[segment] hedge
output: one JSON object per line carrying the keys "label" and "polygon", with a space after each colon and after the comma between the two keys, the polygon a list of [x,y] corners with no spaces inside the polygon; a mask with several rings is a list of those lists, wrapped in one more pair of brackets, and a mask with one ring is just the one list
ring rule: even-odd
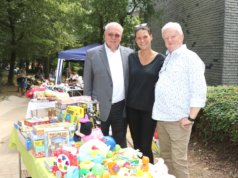
{"label": "hedge", "polygon": [[194,126],[197,134],[202,137],[202,138],[205,143],[209,143],[214,142],[219,143],[228,142],[235,145],[238,145],[238,86],[219,86],[215,87],[208,87],[208,93],[206,105],[205,107],[199,115]]}

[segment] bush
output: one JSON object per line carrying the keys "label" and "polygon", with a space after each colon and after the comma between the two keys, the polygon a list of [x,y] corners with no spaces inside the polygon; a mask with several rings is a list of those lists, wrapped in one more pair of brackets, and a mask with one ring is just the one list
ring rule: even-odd
{"label": "bush", "polygon": [[208,87],[208,95],[206,105],[205,107],[199,115],[197,120],[194,126],[197,134],[202,137],[203,141],[206,143],[217,142],[215,143],[224,142],[228,142],[235,145],[238,145],[238,86],[219,86],[217,87]]}

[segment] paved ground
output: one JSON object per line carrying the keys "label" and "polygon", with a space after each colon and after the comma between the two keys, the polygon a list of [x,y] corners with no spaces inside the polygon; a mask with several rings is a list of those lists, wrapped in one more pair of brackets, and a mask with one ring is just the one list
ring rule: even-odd
{"label": "paved ground", "polygon": [[[11,96],[6,98],[5,99],[5,100],[0,101],[0,178],[18,178],[20,177],[19,172],[19,156],[17,151],[9,149],[8,145],[9,141],[10,134],[13,127],[14,122],[18,121],[19,120],[24,120],[26,113],[27,109],[27,105],[29,100],[28,98],[15,96]],[[22,170],[21,168],[22,178],[24,178],[28,176],[28,174],[22,162],[22,164]],[[132,145],[131,144],[131,139],[129,133],[128,135],[128,146]]]}
{"label": "paved ground", "polygon": [[[17,151],[9,150],[8,146],[8,142],[12,127],[14,122],[18,120],[23,120],[26,113],[27,104],[29,100],[23,97],[20,97],[20,94],[15,91],[17,91],[16,87],[5,87],[2,91],[0,94],[0,178],[19,178],[19,162],[18,155]],[[238,178],[238,164],[237,153],[237,149],[234,149],[232,155],[233,161],[230,160],[230,151],[222,154],[222,159],[215,151],[198,144],[202,140],[195,140],[191,139],[189,147],[189,170],[192,178],[208,178],[212,177],[217,178],[217,177],[226,178]],[[23,178],[27,177],[27,172],[24,167],[22,168]],[[130,145],[131,141],[130,135],[128,133],[128,146]],[[6,100],[1,100],[5,96],[11,96]]]}
{"label": "paved ground", "polygon": [[[27,103],[28,105],[28,99],[21,97],[13,96],[9,96],[11,97],[7,97],[4,101],[0,101],[0,153],[0,178],[19,178],[19,160],[18,153],[16,150],[12,150],[8,148],[9,139],[11,131],[13,127],[14,122],[18,120],[23,120],[26,113]],[[24,165],[23,168],[24,170]]]}

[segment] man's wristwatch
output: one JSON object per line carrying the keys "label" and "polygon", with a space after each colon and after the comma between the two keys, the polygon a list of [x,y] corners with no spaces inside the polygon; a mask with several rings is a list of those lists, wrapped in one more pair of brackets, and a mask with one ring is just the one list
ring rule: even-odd
{"label": "man's wristwatch", "polygon": [[195,120],[195,117],[194,119],[189,116],[188,115],[188,120],[192,122],[196,121]]}

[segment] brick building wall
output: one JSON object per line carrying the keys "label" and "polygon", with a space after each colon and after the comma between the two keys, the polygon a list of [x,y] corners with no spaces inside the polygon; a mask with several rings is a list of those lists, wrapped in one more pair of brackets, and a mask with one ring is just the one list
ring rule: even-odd
{"label": "brick building wall", "polygon": [[153,48],[158,51],[164,53],[165,49],[161,34],[161,27],[166,23],[170,21],[175,21],[180,23],[183,29],[185,37],[185,42],[188,48],[196,52],[206,64],[206,77],[208,85],[219,85],[223,84],[234,85],[238,85],[238,59],[237,55],[238,47],[238,37],[237,33],[238,17],[238,0],[157,0],[157,8],[160,15],[159,18],[155,18],[150,22],[152,29],[154,38],[153,43]]}
{"label": "brick building wall", "polygon": [[224,31],[224,47],[223,60],[224,58],[223,65],[223,70],[222,83],[228,85],[238,85],[238,0],[226,0],[225,3],[225,10]]}

